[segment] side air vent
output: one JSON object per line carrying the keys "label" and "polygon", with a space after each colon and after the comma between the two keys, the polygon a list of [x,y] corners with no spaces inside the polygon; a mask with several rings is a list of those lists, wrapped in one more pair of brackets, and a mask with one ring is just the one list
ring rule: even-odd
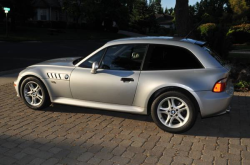
{"label": "side air vent", "polygon": [[69,80],[69,75],[68,74],[54,73],[47,73],[48,78],[51,79],[65,80]]}

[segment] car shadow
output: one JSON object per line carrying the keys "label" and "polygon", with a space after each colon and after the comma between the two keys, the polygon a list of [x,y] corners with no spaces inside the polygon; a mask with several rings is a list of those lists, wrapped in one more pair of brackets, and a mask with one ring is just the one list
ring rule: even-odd
{"label": "car shadow", "polygon": [[104,110],[89,108],[81,107],[66,105],[57,104],[53,104],[53,105],[45,109],[45,111],[55,112],[66,113],[74,113],[91,114],[95,114],[107,116],[122,118],[127,119],[143,121],[149,122],[153,122],[152,118],[148,115],[142,115],[127,113],[114,111]]}
{"label": "car shadow", "polygon": [[[249,130],[250,126],[250,97],[244,96],[234,96],[232,101],[231,108],[232,108],[230,113],[218,116],[207,118],[202,119],[199,115],[194,126],[188,131],[181,135],[202,136],[218,137],[239,138],[250,138],[250,132]],[[54,112],[69,113],[96,114],[107,116],[115,117],[134,120],[148,122],[154,124],[151,116],[147,115],[140,115],[124,113],[87,108],[78,107],[61,105],[55,103],[53,106],[46,109],[46,111]]]}

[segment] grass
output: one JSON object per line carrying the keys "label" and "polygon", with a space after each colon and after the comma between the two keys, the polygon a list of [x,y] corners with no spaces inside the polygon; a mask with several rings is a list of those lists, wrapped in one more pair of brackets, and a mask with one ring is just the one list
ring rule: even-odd
{"label": "grass", "polygon": [[27,41],[46,41],[67,40],[87,40],[108,39],[115,39],[127,37],[124,35],[115,33],[100,31],[88,30],[76,29],[78,30],[72,29],[64,29],[59,31],[53,32],[52,32],[47,28],[36,28],[22,27],[18,27],[16,31],[14,32],[9,32],[9,33],[8,37],[6,37],[4,29],[0,29],[0,41],[10,41],[14,42]]}

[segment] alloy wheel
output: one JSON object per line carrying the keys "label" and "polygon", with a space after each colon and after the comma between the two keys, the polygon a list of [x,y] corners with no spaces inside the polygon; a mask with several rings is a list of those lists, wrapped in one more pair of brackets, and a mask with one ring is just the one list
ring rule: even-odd
{"label": "alloy wheel", "polygon": [[161,123],[170,128],[179,128],[186,124],[187,120],[188,121],[190,113],[189,112],[189,108],[185,102],[181,99],[176,97],[167,97],[160,102],[157,109],[157,113],[158,117],[161,122]]}
{"label": "alloy wheel", "polygon": [[27,101],[27,103],[33,106],[38,106],[42,103],[43,99],[43,93],[41,87],[36,83],[37,82],[31,81],[26,84],[25,84],[23,93],[26,101]]}

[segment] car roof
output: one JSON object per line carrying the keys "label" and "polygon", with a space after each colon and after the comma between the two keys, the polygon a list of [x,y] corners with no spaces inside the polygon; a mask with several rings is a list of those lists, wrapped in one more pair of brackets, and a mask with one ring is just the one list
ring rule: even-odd
{"label": "car roof", "polygon": [[117,45],[128,44],[153,44],[166,45],[182,47],[187,49],[193,53],[201,62],[205,68],[217,68],[222,67],[209,53],[202,48],[204,45],[205,47],[206,42],[199,41],[192,39],[187,38],[171,37],[167,37],[163,36],[165,37],[141,37],[125,38],[114,40],[107,43],[105,45],[95,52],[93,54],[99,51],[104,48],[111,46]]}
{"label": "car roof", "polygon": [[106,44],[109,45],[121,44],[132,43],[157,43],[162,42],[166,43],[171,42],[181,42],[195,44],[201,46],[203,46],[207,43],[205,42],[196,40],[187,38],[173,37],[160,36],[160,37],[149,36],[147,37],[140,37],[124,38],[111,41]]}

